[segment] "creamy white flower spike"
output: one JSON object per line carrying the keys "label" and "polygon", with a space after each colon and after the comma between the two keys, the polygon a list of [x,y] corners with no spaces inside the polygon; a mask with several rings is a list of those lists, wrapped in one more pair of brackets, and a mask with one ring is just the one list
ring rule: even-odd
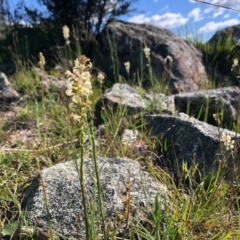
{"label": "creamy white flower spike", "polygon": [[221,138],[222,142],[223,140],[224,145],[226,148],[226,150],[230,150],[234,149],[234,147],[235,141],[231,139],[231,136],[227,134],[224,134]]}
{"label": "creamy white flower spike", "polygon": [[80,112],[76,114],[77,113],[72,114],[73,119],[77,121],[80,121],[85,114],[86,110],[90,108],[91,102],[89,101],[89,97],[93,92],[92,93],[91,75],[89,72],[89,70],[92,66],[89,59],[85,56],[83,55],[74,61],[75,65],[73,69],[73,72],[67,71],[65,73],[68,79],[67,80],[67,86],[66,95],[72,97],[72,101],[69,106],[72,110],[76,109],[77,112],[80,108]]}
{"label": "creamy white flower spike", "polygon": [[151,52],[150,48],[146,47],[145,46],[144,51],[145,57],[148,58],[150,57]]}
{"label": "creamy white flower spike", "polygon": [[129,74],[130,72],[130,62],[128,61],[124,63],[125,68],[127,73]]}
{"label": "creamy white flower spike", "polygon": [[63,31],[63,36],[67,45],[70,44],[69,38],[70,36],[70,31],[67,25],[64,25],[62,29]]}
{"label": "creamy white flower spike", "polygon": [[99,72],[97,78],[98,82],[102,85],[104,81],[105,77],[103,74],[104,73]]}

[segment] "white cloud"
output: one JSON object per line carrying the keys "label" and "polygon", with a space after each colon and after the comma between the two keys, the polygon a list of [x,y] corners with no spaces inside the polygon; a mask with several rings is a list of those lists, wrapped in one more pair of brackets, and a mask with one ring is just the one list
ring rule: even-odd
{"label": "white cloud", "polygon": [[213,17],[215,18],[223,14],[224,12],[224,10],[222,9],[217,10],[219,11],[214,12]]}
{"label": "white cloud", "polygon": [[226,14],[222,17],[226,19],[227,18],[231,15],[228,14]]}
{"label": "white cloud", "polygon": [[[29,22],[24,20],[20,20],[16,22],[21,25],[23,27],[33,28],[32,27],[34,26]],[[13,26],[14,24],[15,23],[11,22],[5,21],[7,22],[3,22],[7,25],[9,25]]]}
{"label": "white cloud", "polygon": [[187,16],[190,18],[193,18],[194,19],[194,23],[195,22],[199,21],[203,19],[203,16],[201,14],[201,9],[199,8],[195,8],[190,12],[189,12]]}
{"label": "white cloud", "polygon": [[213,0],[209,3],[217,4],[218,5],[225,6],[233,8],[238,8],[236,7],[240,6],[240,0]]}
{"label": "white cloud", "polygon": [[221,28],[223,28],[234,25],[239,24],[240,21],[237,19],[231,19],[229,20],[228,20],[220,22],[215,22],[213,21],[209,22],[202,27],[197,31],[200,33],[204,33],[216,31]]}
{"label": "white cloud", "polygon": [[190,3],[195,3],[197,2],[193,0],[189,0]]}
{"label": "white cloud", "polygon": [[165,13],[162,15],[156,14],[152,16],[148,17],[144,14],[141,14],[128,19],[129,22],[140,23],[144,23],[154,25],[158,27],[168,28],[172,28],[186,24],[189,19],[184,17],[179,13],[171,13],[167,12],[169,13]]}
{"label": "white cloud", "polygon": [[169,6],[167,4],[166,6],[160,9],[159,12],[161,13],[166,11],[167,9],[168,11]]}
{"label": "white cloud", "polygon": [[205,9],[204,9],[203,13],[205,14],[203,15],[211,14],[210,17],[213,16],[214,18],[218,16],[223,14],[225,10],[226,9],[214,7],[209,7]]}
{"label": "white cloud", "polygon": [[141,14],[137,15],[128,19],[129,22],[140,23],[149,23],[150,19],[151,18],[146,17],[145,14]]}
{"label": "white cloud", "polygon": [[214,11],[214,8],[213,7],[209,7],[205,9],[204,9],[203,13],[206,14],[210,13]]}

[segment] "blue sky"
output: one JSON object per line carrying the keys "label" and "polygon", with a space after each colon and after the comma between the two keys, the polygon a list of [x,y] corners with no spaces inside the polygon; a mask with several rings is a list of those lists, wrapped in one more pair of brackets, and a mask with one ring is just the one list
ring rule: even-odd
{"label": "blue sky", "polygon": [[[139,11],[143,11],[146,13],[139,14],[135,14],[126,20],[133,22],[140,23],[148,23],[160,27],[167,28],[177,33],[181,32],[181,35],[186,36],[186,34],[197,36],[201,38],[205,41],[209,40],[216,31],[225,27],[240,24],[240,13],[235,11],[228,10],[223,8],[213,7],[207,4],[200,3],[193,0],[139,0],[136,5],[136,6]],[[229,7],[240,10],[240,0],[205,0],[205,2],[221,5]]]}
{"label": "blue sky", "polygon": [[[233,25],[240,24],[240,13],[238,12],[222,8],[215,7],[192,0],[138,0],[134,6],[138,12],[122,18],[123,20],[138,23],[145,23],[169,29],[176,33],[180,34],[183,36],[189,35],[197,36],[205,41],[207,41],[218,30]],[[240,0],[204,0],[207,2],[234,8],[240,10]],[[37,0],[25,0],[25,3],[29,6],[36,7]],[[12,7],[18,0],[9,0]]]}

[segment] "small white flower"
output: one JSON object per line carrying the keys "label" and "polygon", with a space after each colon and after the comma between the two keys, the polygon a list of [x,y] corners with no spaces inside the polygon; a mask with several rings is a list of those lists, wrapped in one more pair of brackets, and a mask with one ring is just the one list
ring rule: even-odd
{"label": "small white flower", "polygon": [[66,90],[66,95],[69,96],[73,96],[74,94],[72,90],[72,88],[71,90],[70,88]]}
{"label": "small white flower", "polygon": [[151,51],[150,48],[146,47],[144,49],[144,53],[146,58],[149,58],[150,56]]}
{"label": "small white flower", "polygon": [[103,82],[105,78],[103,74],[104,73],[99,72],[97,78],[99,83],[102,84],[103,84]]}
{"label": "small white flower", "polygon": [[172,65],[173,59],[172,57],[168,55],[165,59],[165,63],[170,63],[168,64]]}
{"label": "small white flower", "polygon": [[82,117],[76,114],[73,114],[72,112],[71,116],[74,120],[80,122],[80,121]]}
{"label": "small white flower", "polygon": [[72,100],[72,102],[78,104],[82,104],[82,97],[77,95],[73,95]]}
{"label": "small white flower", "polygon": [[69,78],[70,77],[74,77],[74,74],[72,73],[68,70],[65,72],[65,75]]}
{"label": "small white flower", "polygon": [[66,41],[67,42],[70,36],[70,31],[67,25],[64,25],[62,29],[63,31],[63,36]]}
{"label": "small white flower", "polygon": [[233,67],[238,66],[238,59],[236,57],[233,62]]}
{"label": "small white flower", "polygon": [[130,62],[128,61],[124,63],[125,68],[127,73],[129,74],[130,70]]}
{"label": "small white flower", "polygon": [[233,140],[231,140],[231,136],[227,134],[224,134],[221,139],[224,143],[224,145],[226,148],[226,150],[230,150],[234,149],[234,145],[235,141]]}

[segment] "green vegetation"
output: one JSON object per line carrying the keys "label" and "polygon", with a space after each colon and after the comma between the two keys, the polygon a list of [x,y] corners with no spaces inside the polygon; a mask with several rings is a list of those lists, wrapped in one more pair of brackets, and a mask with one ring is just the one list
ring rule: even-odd
{"label": "green vegetation", "polygon": [[[232,181],[227,181],[224,174],[226,169],[225,164],[220,164],[215,175],[197,176],[198,170],[196,164],[189,168],[185,165],[181,166],[183,174],[175,182],[170,173],[158,167],[154,166],[153,162],[156,156],[156,144],[162,146],[163,152],[168,147],[165,142],[157,142],[149,138],[141,115],[156,109],[148,109],[139,114],[130,115],[124,106],[104,106],[101,112],[104,129],[101,137],[95,137],[99,144],[95,144],[93,120],[94,120],[93,111],[96,103],[101,97],[104,87],[103,79],[91,74],[91,85],[86,85],[85,91],[78,92],[81,98],[74,107],[74,111],[69,106],[71,99],[67,96],[58,92],[54,88],[47,92],[41,82],[41,78],[25,65],[26,61],[37,56],[29,56],[28,60],[16,52],[15,59],[19,66],[18,72],[10,80],[18,92],[22,94],[22,99],[13,107],[13,111],[0,116],[0,232],[4,239],[11,239],[14,235],[20,221],[26,221],[20,207],[23,194],[33,178],[40,170],[66,160],[72,160],[80,151],[82,164],[85,156],[91,156],[97,167],[96,156],[107,157],[128,157],[140,162],[143,166],[154,178],[167,186],[172,195],[172,205],[161,208],[158,196],[155,196],[155,202],[148,219],[141,219],[124,232],[125,239],[173,239],[185,240],[200,239],[240,239],[240,211],[239,204],[240,176],[234,168]],[[231,43],[231,35],[226,40],[213,45],[203,44],[195,39],[192,43],[204,53],[205,65],[214,68],[219,64],[224,64],[221,60],[228,61],[231,67],[236,52]],[[86,238],[94,240],[99,238],[100,232],[105,239],[117,239],[117,236],[109,236],[104,224],[105,218],[102,208],[101,195],[98,195],[99,205],[102,226],[95,226],[95,218],[94,206],[90,206],[92,212],[88,218],[86,210],[88,205],[83,197],[83,206],[85,206]],[[126,146],[121,140],[121,136],[125,128],[140,130],[140,138],[148,147],[147,151],[140,154],[137,150]],[[65,68],[72,67],[77,54],[81,55],[81,48],[77,40],[74,44],[74,51],[67,43],[56,54],[59,61]],[[167,79],[162,86],[155,78],[151,70],[149,51],[146,45],[141,54],[141,58],[147,57],[149,64],[149,77],[152,88],[148,91],[168,93]],[[220,148],[223,163],[227,161],[228,155],[224,149],[228,147],[230,154],[234,155],[233,143],[226,136],[226,144]],[[140,75],[137,80],[139,90],[143,94],[142,84],[143,74],[140,68]],[[84,148],[85,137],[89,137],[92,144],[90,150]],[[127,81],[118,76],[117,69],[113,68],[116,82]],[[67,95],[76,95],[76,90],[72,91],[75,82],[71,79],[72,84]],[[40,55],[40,68],[45,71],[45,60]],[[64,74],[49,68],[49,72],[60,76]],[[112,57],[113,66],[117,66],[117,60],[113,53]],[[54,235],[50,230],[49,239],[55,239]],[[30,231],[26,233],[30,239],[34,239]],[[84,176],[78,180],[84,186]],[[128,213],[121,219],[128,221]],[[83,165],[81,165],[79,171],[83,174]],[[98,171],[96,167],[96,177],[99,181]],[[234,69],[234,74],[239,74],[238,69]],[[89,228],[89,221],[95,228]],[[215,120],[220,123],[218,114]],[[81,194],[85,196],[84,187]],[[128,206],[132,205],[130,197]],[[62,59],[63,54],[68,59]],[[214,88],[219,83],[213,83]],[[51,231],[51,223],[49,220],[49,225]],[[73,76],[68,72],[68,77]],[[23,235],[21,239],[26,239]]]}

